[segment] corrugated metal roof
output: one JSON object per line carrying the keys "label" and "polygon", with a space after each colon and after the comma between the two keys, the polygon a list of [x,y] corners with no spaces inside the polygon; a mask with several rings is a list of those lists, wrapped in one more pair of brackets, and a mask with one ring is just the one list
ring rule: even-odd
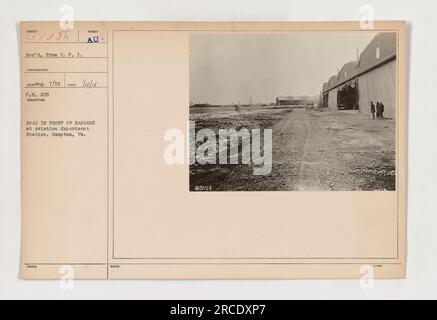
{"label": "corrugated metal roof", "polygon": [[348,81],[361,74],[365,73],[381,64],[382,64],[396,57],[397,47],[397,37],[395,32],[384,32],[376,35],[361,54],[358,62],[351,61],[351,62],[345,64],[337,75],[330,78],[328,82],[323,85],[323,92],[326,92],[334,88],[338,85]]}
{"label": "corrugated metal roof", "polygon": [[384,33],[379,33],[369,44],[360,56],[358,70],[359,74],[366,72],[382,63],[386,62],[396,56],[396,50],[397,38],[395,32],[386,32]]}
{"label": "corrugated metal roof", "polygon": [[331,77],[328,82],[327,89],[328,90],[332,89],[333,88],[337,85],[338,81],[337,82],[338,78],[337,75],[335,75]]}
{"label": "corrugated metal roof", "polygon": [[341,84],[348,81],[355,77],[358,73],[358,69],[357,68],[358,64],[356,61],[352,61],[350,62],[345,64],[340,71],[338,75],[338,79],[336,83]]}
{"label": "corrugated metal roof", "polygon": [[328,83],[326,81],[323,85],[322,90],[324,93],[326,91],[328,87]]}

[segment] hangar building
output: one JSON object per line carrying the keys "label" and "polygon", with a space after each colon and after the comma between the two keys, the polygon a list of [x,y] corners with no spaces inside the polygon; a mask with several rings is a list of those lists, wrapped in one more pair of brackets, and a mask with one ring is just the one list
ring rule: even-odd
{"label": "hangar building", "polygon": [[375,37],[364,50],[357,61],[352,61],[345,64],[340,70],[337,75],[332,76],[327,83],[324,84],[322,90],[322,107],[332,110],[354,110],[358,109],[362,114],[370,115],[370,102],[381,102],[385,105],[384,117],[389,118],[395,118],[396,103],[396,67],[397,35],[393,32],[387,32],[376,35]]}

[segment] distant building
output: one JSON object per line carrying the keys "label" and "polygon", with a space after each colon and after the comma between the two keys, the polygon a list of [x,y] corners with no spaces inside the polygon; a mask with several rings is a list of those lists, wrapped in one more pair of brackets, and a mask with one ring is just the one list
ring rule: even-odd
{"label": "distant building", "polygon": [[279,105],[298,106],[303,106],[310,105],[314,104],[314,99],[313,97],[303,96],[296,96],[298,97],[290,96],[280,96],[276,98],[276,103],[279,107]]}
{"label": "distant building", "polygon": [[276,98],[276,104],[279,105],[294,105],[295,103],[295,98],[292,96],[280,96]]}

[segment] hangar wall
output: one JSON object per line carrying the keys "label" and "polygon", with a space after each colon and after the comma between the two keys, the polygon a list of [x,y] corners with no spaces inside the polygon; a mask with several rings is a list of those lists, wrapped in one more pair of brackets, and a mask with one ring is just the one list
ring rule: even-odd
{"label": "hangar wall", "polygon": [[381,102],[385,105],[384,117],[387,118],[395,119],[396,93],[396,60],[392,60],[392,61],[369,72],[363,75],[359,76],[358,80],[359,96],[359,108],[361,113],[370,116],[370,102],[373,100],[376,106],[376,100]]}
{"label": "hangar wall", "polygon": [[336,88],[329,91],[328,102],[328,109],[333,110],[337,110],[337,95],[338,89]]}

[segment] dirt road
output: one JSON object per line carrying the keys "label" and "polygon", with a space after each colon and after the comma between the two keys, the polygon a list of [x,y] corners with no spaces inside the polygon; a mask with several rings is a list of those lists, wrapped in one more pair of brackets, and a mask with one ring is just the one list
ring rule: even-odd
{"label": "dirt road", "polygon": [[[372,190],[395,190],[395,124],[393,120],[371,120],[353,111],[343,111],[321,112],[303,109],[293,109],[293,112],[284,112],[272,122],[264,123],[258,119],[258,127],[273,127],[273,164],[272,173],[267,176],[254,176],[250,167],[241,165],[231,166],[227,165],[197,166],[190,168],[190,188],[200,185],[212,186],[211,190],[254,191],[318,191],[331,190],[335,191]],[[249,125],[254,125],[253,118]]]}
{"label": "dirt road", "polygon": [[273,157],[278,165],[277,170],[286,178],[283,182],[285,189],[290,190],[308,191],[321,190],[363,190],[394,189],[394,122],[389,120],[383,121],[374,121],[353,112],[309,112],[303,109],[299,109],[288,115],[273,128],[275,133]]}

